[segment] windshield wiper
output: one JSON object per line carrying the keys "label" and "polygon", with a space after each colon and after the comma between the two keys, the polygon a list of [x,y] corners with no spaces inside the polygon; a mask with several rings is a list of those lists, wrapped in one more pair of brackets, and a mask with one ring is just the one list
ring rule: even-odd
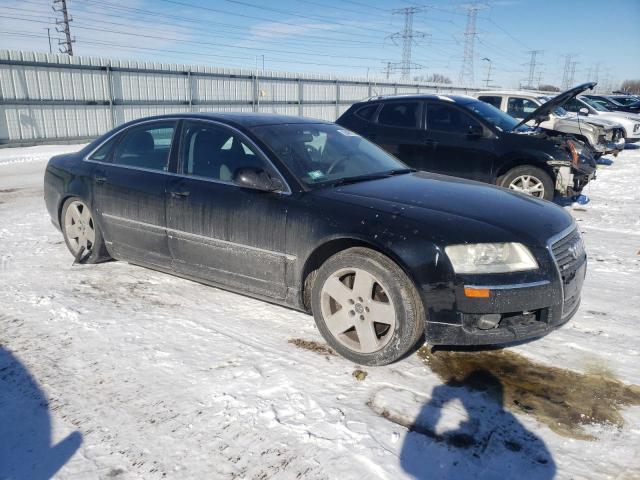
{"label": "windshield wiper", "polygon": [[402,169],[396,169],[378,173],[372,174],[363,175],[351,177],[346,177],[338,180],[332,183],[332,186],[338,186],[366,181],[375,180],[403,174],[415,172],[417,170],[408,168],[404,168]]}

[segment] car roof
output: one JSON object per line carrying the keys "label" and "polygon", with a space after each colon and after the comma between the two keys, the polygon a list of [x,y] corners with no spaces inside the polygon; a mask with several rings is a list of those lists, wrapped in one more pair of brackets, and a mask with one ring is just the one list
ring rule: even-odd
{"label": "car roof", "polygon": [[137,119],[127,123],[127,125],[133,125],[139,122],[144,121],[170,119],[197,119],[212,120],[240,127],[248,128],[257,126],[287,124],[328,124],[332,123],[323,120],[297,116],[282,115],[267,113],[245,112],[199,112],[197,113],[178,113],[161,115]]}
{"label": "car roof", "polygon": [[509,95],[528,96],[537,98],[541,96],[553,96],[553,92],[537,92],[517,90],[492,90],[488,91],[483,91],[475,92],[475,95],[489,96],[494,95],[500,96],[505,95]]}
{"label": "car roof", "polygon": [[378,101],[401,100],[427,100],[444,101],[463,104],[472,101],[476,101],[477,99],[473,97],[465,95],[434,94],[433,94],[399,94],[395,95],[382,95],[370,97],[356,104],[364,104],[370,102]]}

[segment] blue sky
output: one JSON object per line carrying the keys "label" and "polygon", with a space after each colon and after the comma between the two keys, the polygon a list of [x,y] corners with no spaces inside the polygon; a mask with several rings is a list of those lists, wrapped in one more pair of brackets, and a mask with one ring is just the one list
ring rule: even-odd
{"label": "blue sky", "polygon": [[[428,5],[414,16],[414,31],[425,36],[416,38],[412,48],[412,60],[415,65],[410,77],[442,73],[458,83],[464,49],[465,7],[469,2],[420,2],[368,0],[290,0],[266,2],[259,0],[132,0],[125,3],[114,0],[67,0],[74,20],[71,27],[77,41],[74,45],[75,54],[248,68],[262,68],[262,59],[267,70],[311,72],[377,78],[384,76],[385,62],[400,63],[402,55],[401,40],[392,36],[403,29],[403,16],[392,12],[403,7]],[[490,58],[492,85],[512,88],[529,79],[529,50],[542,50],[534,74],[536,80],[560,86],[567,53],[575,63],[574,83],[597,78],[602,83],[616,84],[627,78],[640,79],[640,0],[537,0],[489,0],[479,5],[474,56],[474,78],[476,85],[484,84]],[[48,51],[47,27],[51,28],[55,52],[58,36],[53,25],[54,17],[49,0],[0,1],[0,46],[11,49]],[[394,68],[389,78],[400,81],[400,71]]]}

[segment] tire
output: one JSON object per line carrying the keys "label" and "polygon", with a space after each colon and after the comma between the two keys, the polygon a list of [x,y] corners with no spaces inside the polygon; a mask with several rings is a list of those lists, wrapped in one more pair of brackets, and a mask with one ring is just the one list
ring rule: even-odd
{"label": "tire", "polygon": [[76,257],[81,246],[85,246],[85,250],[81,257],[83,263],[98,263],[111,259],[106,249],[103,236],[96,222],[90,209],[83,200],[77,197],[70,197],[64,203],[61,211],[60,224],[67,247],[73,256]]}
{"label": "tire", "polygon": [[382,254],[367,248],[353,247],[333,255],[319,269],[312,286],[312,310],[317,327],[328,344],[340,355],[360,365],[385,365],[398,360],[414,349],[424,336],[425,316],[422,302],[412,281],[395,262]]}
{"label": "tire", "polygon": [[[540,168],[528,165],[523,165],[511,169],[497,179],[497,185],[550,201],[553,200],[555,192],[555,185],[553,180],[549,174]],[[542,191],[525,190],[527,184],[535,188],[541,187]],[[517,188],[518,185],[522,185],[524,188]],[[527,183],[527,177],[529,180]]]}

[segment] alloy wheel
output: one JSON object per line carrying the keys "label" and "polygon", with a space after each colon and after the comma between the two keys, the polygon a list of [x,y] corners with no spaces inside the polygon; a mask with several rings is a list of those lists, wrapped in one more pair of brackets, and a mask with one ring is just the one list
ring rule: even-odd
{"label": "alloy wheel", "polygon": [[511,181],[508,188],[514,190],[534,196],[540,198],[544,198],[545,189],[542,181],[538,178],[532,175],[520,175]]}
{"label": "alloy wheel", "polygon": [[91,250],[95,243],[96,234],[93,220],[89,208],[81,201],[75,200],[68,205],[65,213],[64,226],[69,245],[73,254],[77,254],[82,246],[87,251]]}
{"label": "alloy wheel", "polygon": [[324,322],[331,333],[340,343],[351,350],[361,353],[372,353],[381,349],[388,343],[396,329],[396,315],[394,306],[385,286],[373,275],[366,270],[355,268],[346,268],[334,272],[325,282],[321,291],[321,309]]}

